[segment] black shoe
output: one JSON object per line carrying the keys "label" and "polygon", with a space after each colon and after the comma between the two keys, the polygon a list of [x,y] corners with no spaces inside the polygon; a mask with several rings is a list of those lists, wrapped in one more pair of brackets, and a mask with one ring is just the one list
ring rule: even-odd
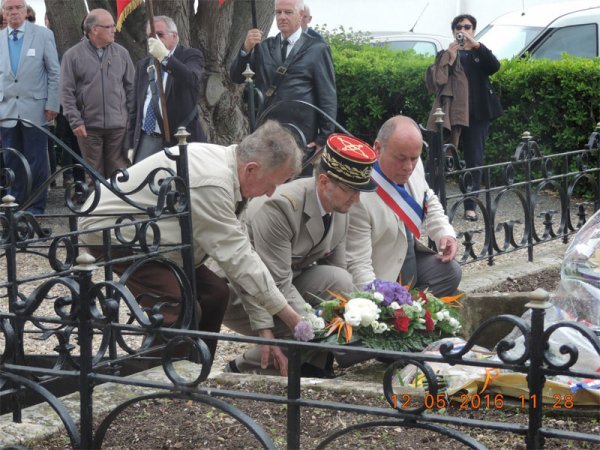
{"label": "black shoe", "polygon": [[337,378],[332,368],[326,367],[322,369],[313,365],[308,363],[304,363],[301,367],[301,377],[306,378],[317,378],[330,379]]}
{"label": "black shoe", "polygon": [[226,365],[223,370],[224,373],[241,373],[239,369],[237,367],[235,360],[230,360]]}
{"label": "black shoe", "polygon": [[470,221],[478,221],[478,217],[477,213],[473,210],[465,210],[464,217],[465,220]]}

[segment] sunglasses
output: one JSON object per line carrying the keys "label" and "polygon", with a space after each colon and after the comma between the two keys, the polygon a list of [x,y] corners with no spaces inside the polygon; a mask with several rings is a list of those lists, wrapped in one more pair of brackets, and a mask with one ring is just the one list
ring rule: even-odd
{"label": "sunglasses", "polygon": [[464,29],[465,30],[471,30],[473,28],[472,25],[456,25],[454,29],[459,31]]}

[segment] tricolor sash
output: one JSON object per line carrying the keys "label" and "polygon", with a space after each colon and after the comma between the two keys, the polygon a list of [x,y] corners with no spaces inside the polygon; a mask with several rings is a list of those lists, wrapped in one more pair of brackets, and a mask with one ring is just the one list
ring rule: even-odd
{"label": "tricolor sash", "polygon": [[388,207],[389,206],[394,212],[410,230],[418,240],[420,237],[420,230],[424,215],[425,200],[423,206],[419,205],[412,197],[404,187],[397,184],[388,179],[383,173],[378,162],[374,164],[371,176],[378,185],[376,192]]}

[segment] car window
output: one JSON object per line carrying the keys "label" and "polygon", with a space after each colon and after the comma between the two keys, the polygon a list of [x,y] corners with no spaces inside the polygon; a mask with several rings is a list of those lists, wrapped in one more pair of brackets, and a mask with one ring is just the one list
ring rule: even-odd
{"label": "car window", "polygon": [[564,52],[575,56],[591,58],[598,56],[597,44],[598,40],[597,34],[598,32],[596,24],[584,24],[571,26],[552,30],[546,39],[539,45],[531,51],[531,55],[537,58],[546,58],[554,60],[559,60]]}
{"label": "car window", "polygon": [[516,55],[529,45],[542,30],[542,28],[538,27],[499,25],[489,25],[476,36],[477,40],[481,41],[485,46],[492,50],[495,56],[500,59],[504,58],[509,59]]}
{"label": "car window", "polygon": [[428,55],[435,55],[437,52],[435,44],[431,42],[423,41],[395,41],[391,40],[384,43],[386,45],[392,50],[400,51],[405,50],[414,50],[416,53]]}

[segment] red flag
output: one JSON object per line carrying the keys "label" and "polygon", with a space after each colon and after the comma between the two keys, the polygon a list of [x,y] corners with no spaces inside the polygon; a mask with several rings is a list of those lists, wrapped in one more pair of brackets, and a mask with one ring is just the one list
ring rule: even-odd
{"label": "red flag", "polygon": [[120,31],[127,16],[136,8],[141,4],[143,0],[116,0],[117,10],[117,19],[116,30]]}

